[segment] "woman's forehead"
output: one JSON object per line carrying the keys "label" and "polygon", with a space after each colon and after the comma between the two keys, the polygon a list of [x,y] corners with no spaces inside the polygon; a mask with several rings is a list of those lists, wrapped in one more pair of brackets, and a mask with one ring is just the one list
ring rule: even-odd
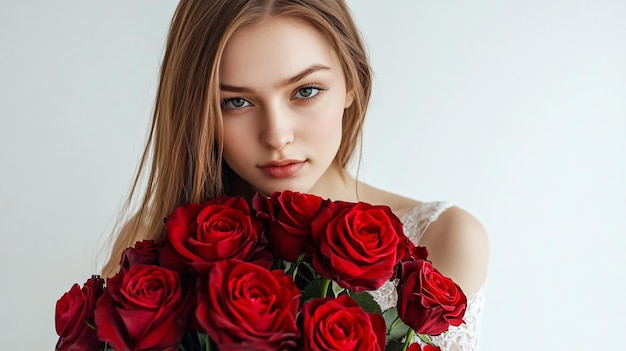
{"label": "woman's forehead", "polygon": [[230,85],[246,85],[246,82],[263,80],[265,84],[278,85],[311,67],[326,67],[320,70],[334,71],[341,67],[338,57],[324,35],[311,25],[293,19],[273,18],[257,24],[248,25],[238,29],[228,41],[221,61],[220,70],[221,81]]}

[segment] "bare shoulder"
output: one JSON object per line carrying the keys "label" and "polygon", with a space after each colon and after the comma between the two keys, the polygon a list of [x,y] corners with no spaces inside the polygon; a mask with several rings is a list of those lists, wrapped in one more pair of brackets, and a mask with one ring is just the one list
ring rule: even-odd
{"label": "bare shoulder", "polygon": [[419,201],[393,193],[373,187],[362,182],[359,186],[359,200],[374,204],[378,204],[385,205],[391,208],[391,209],[396,216],[401,217],[415,207],[422,203]]}
{"label": "bare shoulder", "polygon": [[[489,255],[489,241],[485,230],[481,223],[472,215],[459,207],[453,206],[442,212],[438,219],[430,224],[420,239],[419,245],[428,248],[429,258],[435,268],[445,275],[451,278],[462,288],[466,295],[470,295],[478,291],[486,279]],[[388,205],[399,218],[420,204],[422,202],[389,192],[361,183],[359,187],[360,200],[377,204]]]}
{"label": "bare shoulder", "polygon": [[419,245],[427,247],[429,254],[429,259],[435,268],[445,275],[453,279],[464,291],[468,295],[477,292],[485,280],[487,275],[489,248],[488,238],[485,230],[481,223],[472,215],[463,209],[453,206],[442,213],[437,220],[430,224],[421,238]]}

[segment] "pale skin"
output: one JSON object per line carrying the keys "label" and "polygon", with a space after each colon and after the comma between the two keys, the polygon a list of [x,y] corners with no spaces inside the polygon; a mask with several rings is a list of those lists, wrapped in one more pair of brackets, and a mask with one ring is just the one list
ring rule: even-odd
{"label": "pale skin", "polygon": [[[378,189],[354,179],[338,165],[335,159],[341,139],[341,123],[344,109],[353,104],[353,94],[347,86],[338,57],[323,35],[309,25],[289,19],[268,18],[261,23],[240,28],[229,41],[220,66],[220,79],[224,126],[224,159],[237,174],[257,191],[267,194],[288,189],[305,193],[311,193],[334,200],[361,201],[389,206],[397,216],[401,216],[417,205],[418,201]],[[419,244],[428,248],[429,258],[437,269],[454,280],[468,296],[478,291],[486,278],[488,259],[488,240],[484,228],[472,215],[457,207],[451,207],[428,227]]]}

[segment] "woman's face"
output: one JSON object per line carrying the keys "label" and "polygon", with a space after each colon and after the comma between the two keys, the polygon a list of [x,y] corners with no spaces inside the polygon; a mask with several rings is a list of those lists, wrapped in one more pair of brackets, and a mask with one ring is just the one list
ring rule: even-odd
{"label": "woman's face", "polygon": [[271,18],[259,24],[242,27],[235,32],[225,49],[220,68],[220,90],[222,105],[224,136],[224,159],[231,168],[257,191],[267,194],[277,191],[290,190],[302,192],[325,193],[326,184],[331,184],[338,173],[338,166],[334,160],[341,142],[343,111],[353,102],[352,94],[348,92],[341,64],[338,57],[323,35],[311,26],[295,20]]}

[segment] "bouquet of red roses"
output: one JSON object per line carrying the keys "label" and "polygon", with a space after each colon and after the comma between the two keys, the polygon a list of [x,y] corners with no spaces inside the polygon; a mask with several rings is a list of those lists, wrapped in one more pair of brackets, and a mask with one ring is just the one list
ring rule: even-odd
{"label": "bouquet of red roses", "polygon": [[[418,337],[427,350],[439,350],[430,342],[429,335],[438,335],[462,323],[467,298],[453,281],[443,276],[427,261],[425,248],[414,246],[404,234],[400,220],[386,206],[325,200],[314,195],[285,191],[268,197],[256,195],[251,206],[241,197],[223,197],[201,204],[186,204],[176,209],[166,220],[166,234],[160,242],[149,240],[139,242],[124,252],[119,273],[106,281],[94,275],[81,288],[77,283],[57,301],[55,321],[59,339],[55,350],[118,351],[164,350],[408,350],[421,350]],[[398,306],[383,312],[369,293],[389,281],[396,285]]]}

